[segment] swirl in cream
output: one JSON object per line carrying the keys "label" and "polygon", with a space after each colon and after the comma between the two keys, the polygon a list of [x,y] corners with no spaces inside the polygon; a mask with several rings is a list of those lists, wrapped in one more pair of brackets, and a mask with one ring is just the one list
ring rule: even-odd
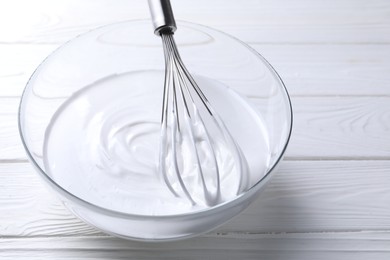
{"label": "swirl in cream", "polygon": [[[55,113],[45,133],[44,158],[45,171],[60,185],[75,195],[91,203],[114,210],[133,214],[154,215],[168,215],[185,213],[202,209],[206,205],[193,205],[185,198],[174,196],[165,185],[158,173],[158,166],[162,88],[164,73],[160,71],[142,71],[111,76],[93,83],[72,95]],[[195,76],[214,108],[224,121],[233,137],[239,145],[248,163],[248,170],[242,174],[233,170],[231,155],[226,147],[218,147],[221,165],[221,203],[232,199],[237,196],[237,190],[243,189],[239,186],[245,183],[244,190],[254,185],[263,176],[267,169],[268,153],[269,149],[264,137],[266,133],[262,120],[245,98],[218,82],[203,77]]]}

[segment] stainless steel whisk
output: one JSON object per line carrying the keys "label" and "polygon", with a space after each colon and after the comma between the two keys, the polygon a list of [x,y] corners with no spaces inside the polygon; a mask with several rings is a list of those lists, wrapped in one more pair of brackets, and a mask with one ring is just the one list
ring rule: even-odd
{"label": "stainless steel whisk", "polygon": [[[148,0],[156,36],[161,36],[163,45],[165,60],[165,76],[162,111],[159,168],[160,173],[171,192],[180,197],[185,196],[193,204],[212,206],[221,202],[221,171],[226,163],[230,163],[230,170],[241,175],[247,171],[246,161],[239,147],[229,132],[224,123],[210,104],[207,98],[185,66],[180,56],[173,36],[176,29],[176,25],[171,6],[169,0]],[[238,186],[237,194],[242,192],[246,186],[244,178],[240,178],[241,182]]]}

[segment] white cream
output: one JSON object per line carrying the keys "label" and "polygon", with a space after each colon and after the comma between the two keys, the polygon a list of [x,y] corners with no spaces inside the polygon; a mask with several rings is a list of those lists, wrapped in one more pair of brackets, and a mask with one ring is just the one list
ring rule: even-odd
{"label": "white cream", "polygon": [[[71,96],[54,115],[45,135],[44,154],[45,171],[60,185],[73,194],[91,203],[110,209],[133,214],[154,215],[168,215],[186,213],[199,210],[208,206],[201,203],[194,205],[184,196],[177,197],[168,189],[158,171],[162,90],[164,73],[156,71],[141,72],[116,75],[103,79],[88,86]],[[219,147],[219,157],[221,178],[220,189],[221,194],[220,203],[233,199],[237,195],[237,191],[246,189],[258,182],[268,169],[269,148],[266,142],[266,132],[260,117],[246,100],[235,92],[216,81],[197,76],[195,78],[209,100],[222,119],[240,148],[248,164],[248,170],[244,172],[235,171],[233,161],[227,147]],[[199,187],[194,185],[191,192],[196,195]],[[240,187],[240,183],[244,183],[244,188]],[[186,157],[186,148],[183,153]]]}

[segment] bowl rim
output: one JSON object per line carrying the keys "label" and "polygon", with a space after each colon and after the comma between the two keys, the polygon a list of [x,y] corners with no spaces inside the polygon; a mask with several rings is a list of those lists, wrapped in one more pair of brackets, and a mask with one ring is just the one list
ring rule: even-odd
{"label": "bowl rim", "polygon": [[264,64],[274,75],[287,99],[287,105],[289,112],[288,132],[282,150],[272,166],[254,185],[234,198],[214,206],[194,211],[176,214],[164,215],[147,215],[128,213],[110,209],[97,205],[79,197],[64,188],[47,175],[34,159],[25,141],[25,140],[22,128],[22,105],[24,101],[27,88],[31,80],[48,58],[74,40],[91,32],[107,27],[129,23],[143,22],[147,21],[151,23],[151,19],[136,19],[132,20],[126,20],[108,24],[94,28],[74,37],[62,44],[49,54],[35,69],[29,78],[24,89],[20,99],[18,111],[18,131],[24,148],[28,156],[29,160],[33,165],[37,171],[48,184],[67,199],[77,204],[81,204],[85,206],[90,210],[97,211],[112,216],[126,218],[159,219],[166,219],[179,218],[189,216],[193,217],[197,215],[210,214],[210,211],[215,211],[222,210],[226,205],[231,204],[245,197],[249,194],[256,191],[261,185],[264,182],[269,178],[271,174],[279,164],[283,157],[290,141],[293,127],[293,109],[291,99],[287,89],[283,81],[280,76],[271,64],[260,54],[252,47],[239,39],[229,34],[214,28],[204,25],[186,21],[178,20],[178,24],[189,25],[193,25],[222,34],[227,37],[239,43],[245,47],[261,60]]}

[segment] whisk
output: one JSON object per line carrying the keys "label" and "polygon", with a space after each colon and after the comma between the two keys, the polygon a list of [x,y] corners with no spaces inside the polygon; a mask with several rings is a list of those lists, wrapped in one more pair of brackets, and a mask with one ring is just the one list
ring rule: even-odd
{"label": "whisk", "polygon": [[[221,202],[221,186],[222,176],[221,171],[227,170],[225,166],[228,162],[230,174],[244,175],[247,170],[247,163],[238,145],[235,141],[222,120],[211,105],[204,93],[186,67],[180,56],[173,36],[176,29],[176,25],[171,6],[169,0],[149,0],[149,6],[151,11],[155,34],[161,36],[165,59],[165,78],[163,94],[159,162],[159,172],[170,191],[176,196],[185,197],[194,205],[201,205],[212,206]],[[236,194],[242,193],[246,186],[244,178],[240,178]]]}

